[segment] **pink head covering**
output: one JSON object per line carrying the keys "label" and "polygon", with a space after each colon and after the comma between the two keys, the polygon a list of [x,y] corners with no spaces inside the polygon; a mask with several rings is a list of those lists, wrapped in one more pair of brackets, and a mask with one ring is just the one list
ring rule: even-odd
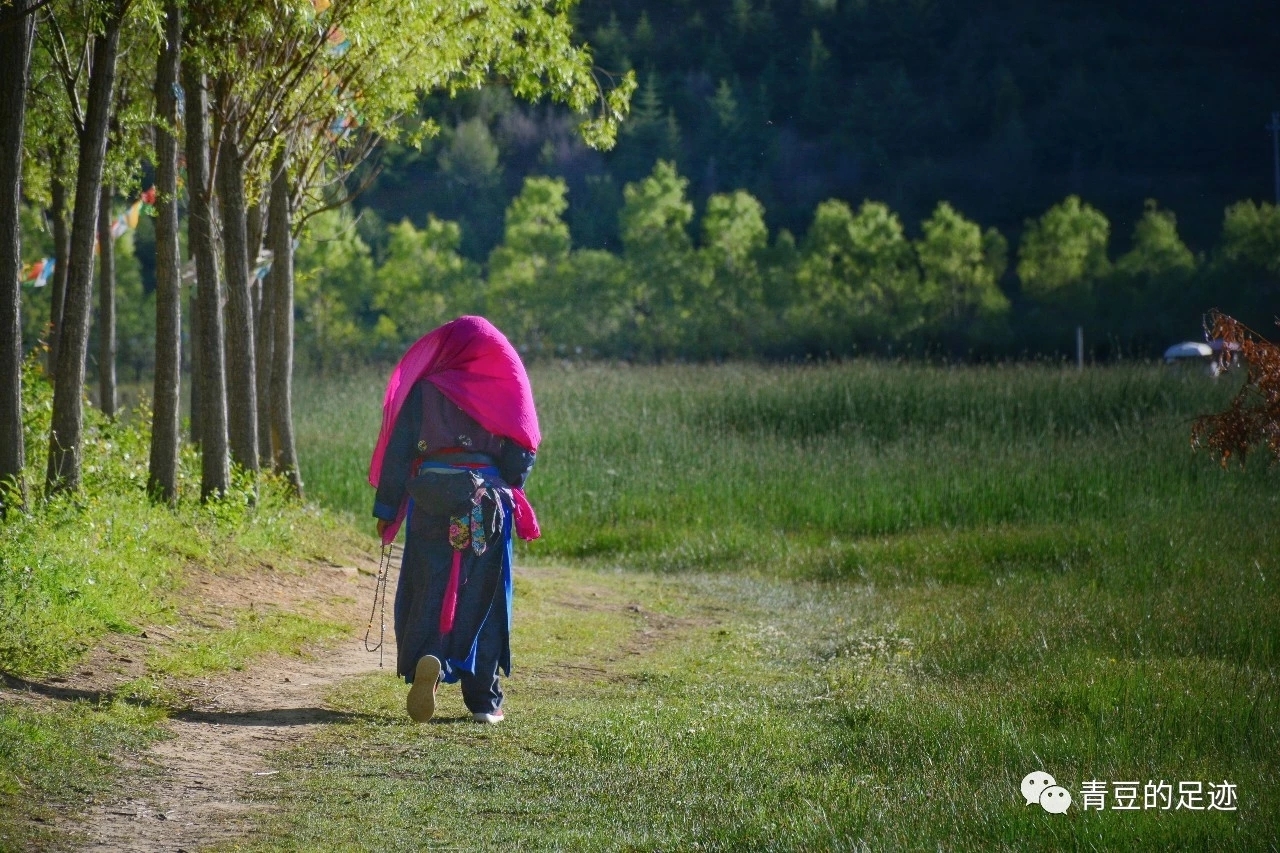
{"label": "pink head covering", "polygon": [[[369,483],[377,488],[387,445],[399,414],[413,385],[425,378],[490,433],[508,438],[528,450],[536,451],[541,438],[530,382],[518,354],[503,334],[482,316],[462,316],[433,330],[410,347],[392,372],[384,396],[382,425],[370,464]],[[531,540],[539,535],[536,518],[521,489],[513,490],[517,534]],[[397,519],[384,534],[384,543],[393,540],[406,511],[403,504]]]}

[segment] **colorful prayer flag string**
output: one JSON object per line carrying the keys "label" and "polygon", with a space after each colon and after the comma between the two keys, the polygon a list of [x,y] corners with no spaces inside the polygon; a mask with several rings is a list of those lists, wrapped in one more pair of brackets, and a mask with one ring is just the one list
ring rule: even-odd
{"label": "colorful prayer flag string", "polygon": [[55,266],[55,258],[43,258],[24,267],[21,282],[39,288],[46,286]]}

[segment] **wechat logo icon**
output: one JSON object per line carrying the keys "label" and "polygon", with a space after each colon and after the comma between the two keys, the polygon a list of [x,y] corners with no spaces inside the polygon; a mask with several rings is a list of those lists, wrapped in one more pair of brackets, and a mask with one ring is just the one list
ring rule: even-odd
{"label": "wechat logo icon", "polygon": [[1060,814],[1067,811],[1072,801],[1070,792],[1057,784],[1053,776],[1042,771],[1035,771],[1026,775],[1021,782],[1021,792],[1027,805],[1038,803],[1049,813]]}

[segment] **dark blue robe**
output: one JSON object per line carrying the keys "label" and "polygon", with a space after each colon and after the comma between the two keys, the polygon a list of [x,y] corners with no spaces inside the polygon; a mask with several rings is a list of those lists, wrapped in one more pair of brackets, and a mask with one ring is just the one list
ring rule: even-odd
{"label": "dark blue robe", "polygon": [[417,511],[410,498],[406,524],[404,556],[395,600],[395,630],[398,647],[397,672],[411,683],[418,659],[430,653],[440,659],[445,682],[463,681],[464,697],[472,711],[492,712],[502,701],[496,673],[510,674],[512,507],[503,489],[523,486],[535,455],[506,439],[486,431],[424,379],[415,385],[401,410],[385,452],[373,515],[388,521],[395,519],[409,480],[424,461],[434,464],[462,463],[483,477],[497,501],[483,501],[485,548],[480,555],[470,546],[461,552],[460,580],[453,626],[446,634],[440,632],[440,617],[455,551],[448,541],[449,517]]}

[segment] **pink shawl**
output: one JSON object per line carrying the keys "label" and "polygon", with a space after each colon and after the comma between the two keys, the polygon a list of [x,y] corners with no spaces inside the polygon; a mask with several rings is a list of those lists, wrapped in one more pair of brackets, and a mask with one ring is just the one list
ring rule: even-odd
{"label": "pink shawl", "polygon": [[[382,425],[370,464],[369,482],[377,488],[385,451],[402,406],[415,383],[424,378],[489,432],[513,440],[529,451],[536,451],[541,437],[530,383],[518,354],[502,333],[487,320],[478,316],[462,316],[433,330],[410,347],[392,372],[384,396]],[[516,533],[526,540],[540,536],[535,514],[521,489],[513,489]],[[407,501],[402,503],[396,520],[387,526],[382,539],[386,544],[393,540],[406,513]]]}

